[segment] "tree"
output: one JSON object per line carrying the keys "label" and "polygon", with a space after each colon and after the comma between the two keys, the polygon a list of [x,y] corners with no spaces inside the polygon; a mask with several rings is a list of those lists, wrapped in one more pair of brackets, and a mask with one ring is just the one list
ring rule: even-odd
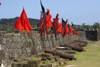
{"label": "tree", "polygon": [[93,26],[94,29],[100,28],[100,24],[97,22],[95,22]]}
{"label": "tree", "polygon": [[85,28],[85,23],[84,24],[83,22],[82,27]]}

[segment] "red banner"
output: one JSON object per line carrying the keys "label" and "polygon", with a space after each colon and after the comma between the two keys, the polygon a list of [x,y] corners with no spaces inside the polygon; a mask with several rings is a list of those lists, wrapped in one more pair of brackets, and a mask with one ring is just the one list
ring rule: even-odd
{"label": "red banner", "polygon": [[0,5],[1,7],[1,2]]}

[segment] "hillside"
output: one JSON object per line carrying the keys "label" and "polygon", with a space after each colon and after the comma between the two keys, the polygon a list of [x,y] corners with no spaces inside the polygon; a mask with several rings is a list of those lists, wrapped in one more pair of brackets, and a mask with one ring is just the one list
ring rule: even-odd
{"label": "hillside", "polygon": [[[19,17],[14,17],[16,18],[10,18],[8,19],[4,18],[0,19],[0,31],[2,31],[13,32],[17,30],[18,29],[14,28],[14,26],[17,21]],[[85,23],[84,23],[81,25],[74,24],[75,28],[77,31],[84,30],[84,29],[89,30],[90,29],[91,30],[95,29],[93,30],[98,30],[96,29],[100,30],[100,24],[97,22],[96,22],[92,25],[85,25]],[[31,25],[33,28],[33,25],[36,25],[40,23],[40,20],[38,19],[28,18]],[[70,25],[72,24],[70,23],[69,23]]]}
{"label": "hillside", "polygon": [[[6,19],[2,19],[0,20],[0,24],[2,24],[5,25],[3,24],[10,26],[14,26],[17,21],[19,17],[15,17],[15,18]],[[41,20],[36,19],[28,18],[30,22],[31,25],[36,25],[41,22],[39,21]]]}
{"label": "hillside", "polygon": [[[4,19],[4,18],[0,20],[0,31],[3,31],[12,32],[18,29],[13,28],[15,27],[14,26],[17,21],[19,17],[14,17],[16,18]],[[36,25],[40,23],[40,21],[41,20],[37,19],[28,18],[31,25],[31,26]]]}

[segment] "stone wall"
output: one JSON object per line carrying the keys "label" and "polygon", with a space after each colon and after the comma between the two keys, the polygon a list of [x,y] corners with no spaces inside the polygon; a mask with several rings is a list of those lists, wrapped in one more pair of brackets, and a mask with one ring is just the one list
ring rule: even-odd
{"label": "stone wall", "polygon": [[[67,34],[65,37],[61,37],[63,36],[61,34],[57,35],[57,41],[55,38],[54,34],[50,33],[49,35],[44,37],[40,37],[40,34],[36,31],[34,30],[36,29],[32,29],[30,35],[29,33],[29,38],[30,38],[32,42],[34,47],[33,46],[33,51],[31,50],[33,53],[32,52],[33,55],[36,54],[42,53],[44,49],[52,49],[58,47],[59,47],[59,45],[69,42],[74,41],[72,40],[78,39],[78,36],[74,35],[72,35],[72,34],[68,36]],[[34,49],[36,51],[34,54]]]}
{"label": "stone wall", "polygon": [[96,31],[78,31],[79,36],[81,40],[91,40],[96,41],[100,40],[100,30]]}
{"label": "stone wall", "polygon": [[78,31],[78,35],[80,38],[80,40],[87,40],[86,35],[86,31]]}
{"label": "stone wall", "polygon": [[86,37],[88,40],[92,40],[97,41],[97,34],[98,36],[97,31],[86,31]]}
{"label": "stone wall", "polygon": [[99,40],[100,40],[100,31],[78,31],[78,37],[77,35],[73,35],[71,32],[70,35],[66,35],[65,37],[62,37],[62,34],[59,33],[59,35],[57,35],[57,40],[55,39],[55,35],[51,33],[48,36],[40,37],[40,35],[37,30],[33,29],[31,29],[30,32],[30,34],[27,33],[27,31],[21,31],[13,33],[6,33],[5,31],[1,31],[0,34],[0,54],[3,54],[1,55],[0,56],[0,65],[2,62],[4,66],[5,64],[5,67],[8,67],[12,63],[9,63],[9,60],[19,59],[31,57],[33,58],[38,57],[36,56],[40,54],[43,53],[44,48],[45,49],[53,49],[57,47],[59,47],[59,45],[61,45],[65,43],[72,42],[74,40],[86,40],[90,38],[90,39]]}
{"label": "stone wall", "polygon": [[100,40],[100,30],[98,31],[97,32],[97,40]]}
{"label": "stone wall", "polygon": [[[4,64],[8,64],[7,62],[10,60],[16,59],[20,59],[30,57],[35,57],[40,54],[43,53],[44,48],[45,49],[52,49],[58,47],[60,47],[58,46],[65,43],[72,42],[74,40],[76,40],[80,38],[81,37],[79,37],[76,35],[71,35],[73,34],[67,35],[64,37],[63,38],[61,34],[57,35],[57,40],[55,40],[55,38],[54,34],[50,33],[49,35],[44,37],[40,37],[40,35],[35,29],[31,29],[30,33],[29,35],[26,31],[22,31],[15,33],[8,33],[4,32],[0,33],[0,52],[1,50],[3,51],[5,56],[0,60],[4,60],[3,61]],[[81,34],[83,33],[79,32],[77,32]]]}

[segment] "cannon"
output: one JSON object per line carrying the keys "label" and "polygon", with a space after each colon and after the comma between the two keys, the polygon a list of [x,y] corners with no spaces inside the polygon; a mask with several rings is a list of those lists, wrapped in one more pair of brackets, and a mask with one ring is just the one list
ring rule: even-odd
{"label": "cannon", "polygon": [[44,52],[47,53],[54,54],[54,51],[48,49],[44,49]]}
{"label": "cannon", "polygon": [[56,55],[60,56],[60,57],[65,59],[74,60],[74,58],[75,60],[74,55],[69,54],[57,51],[54,51],[54,55]]}
{"label": "cannon", "polygon": [[80,47],[81,45],[83,47],[87,45],[87,42],[79,40],[75,40],[72,42],[66,44],[72,44],[70,45],[75,44],[76,44]]}
{"label": "cannon", "polygon": [[73,50],[74,50],[81,52],[85,50],[81,47],[75,46],[69,44],[66,44],[62,45],[59,46],[63,47],[69,47]]}
{"label": "cannon", "polygon": [[48,49],[45,49],[44,52],[47,53],[53,54],[54,56],[57,55],[62,58],[72,60],[77,59],[73,57],[75,56],[70,54],[69,54],[57,51],[53,51]]}
{"label": "cannon", "polygon": [[89,44],[85,41],[81,40],[75,40],[72,42],[78,42],[82,43],[86,45]]}
{"label": "cannon", "polygon": [[83,47],[87,45],[86,44],[79,42],[72,42],[72,44],[76,44]]}

